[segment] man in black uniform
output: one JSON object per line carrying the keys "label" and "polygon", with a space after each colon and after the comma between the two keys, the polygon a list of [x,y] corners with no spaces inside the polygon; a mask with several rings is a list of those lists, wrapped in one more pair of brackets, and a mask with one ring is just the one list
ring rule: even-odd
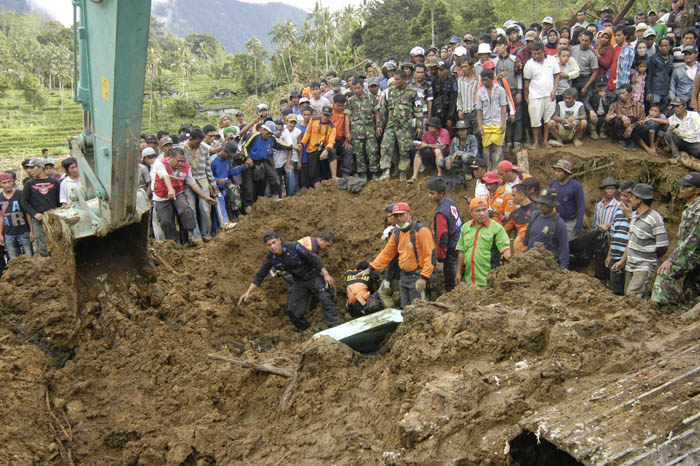
{"label": "man in black uniform", "polygon": [[309,294],[315,296],[321,304],[324,320],[328,328],[339,325],[340,321],[332,297],[329,293],[323,292],[326,286],[332,287],[334,283],[333,279],[317,256],[297,242],[282,242],[276,232],[268,231],[262,237],[268,252],[263,259],[262,265],[254,277],[247,291],[239,298],[238,305],[246,301],[252,291],[260,286],[272,268],[288,272],[293,277],[293,283],[286,304],[288,316],[297,329],[304,330],[311,325],[304,316],[306,311]]}

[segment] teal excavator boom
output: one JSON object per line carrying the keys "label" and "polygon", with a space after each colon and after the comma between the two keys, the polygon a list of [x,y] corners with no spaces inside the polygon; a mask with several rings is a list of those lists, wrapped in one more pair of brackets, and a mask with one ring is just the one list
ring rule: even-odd
{"label": "teal excavator boom", "polygon": [[73,0],[74,14],[75,75],[77,83],[74,98],[83,108],[83,133],[69,139],[71,155],[77,159],[81,177],[81,188],[73,191],[71,205],[51,211],[46,217],[45,230],[52,257],[59,267],[68,269],[64,274],[76,285],[88,285],[99,272],[95,268],[109,263],[132,262],[136,267],[146,259],[150,205],[146,193],[138,188],[137,178],[145,76],[151,0]]}

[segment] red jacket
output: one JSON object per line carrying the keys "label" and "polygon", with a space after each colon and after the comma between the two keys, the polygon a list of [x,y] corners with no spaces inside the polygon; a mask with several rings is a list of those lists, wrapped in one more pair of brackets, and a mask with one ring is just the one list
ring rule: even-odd
{"label": "red jacket", "polygon": [[[169,175],[171,182],[177,196],[185,190],[185,182],[191,166],[185,161],[175,174],[169,162],[170,158],[163,158],[162,162]],[[168,198],[168,187],[156,172],[153,191],[156,196],[163,198]]]}

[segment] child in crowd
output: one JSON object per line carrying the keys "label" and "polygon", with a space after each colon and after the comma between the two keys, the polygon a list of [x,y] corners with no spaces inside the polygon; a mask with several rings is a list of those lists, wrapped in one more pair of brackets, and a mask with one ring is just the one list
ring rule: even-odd
{"label": "child in crowd", "polygon": [[632,94],[633,100],[644,104],[646,74],[648,67],[648,62],[646,56],[642,57],[637,57],[634,63],[631,73]]}
{"label": "child in crowd", "polygon": [[668,124],[668,120],[662,113],[660,104],[656,103],[650,106],[648,114],[644,121],[644,125],[649,131],[649,144],[653,153],[656,153],[656,145],[662,138],[665,132],[665,130]]}

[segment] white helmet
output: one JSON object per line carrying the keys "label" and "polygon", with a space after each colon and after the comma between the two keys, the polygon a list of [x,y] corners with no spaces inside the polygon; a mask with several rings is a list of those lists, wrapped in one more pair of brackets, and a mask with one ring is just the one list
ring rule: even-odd
{"label": "white helmet", "polygon": [[269,108],[267,104],[263,103],[259,104],[258,104],[256,108],[256,113],[258,113],[259,114],[262,110],[269,111]]}
{"label": "white helmet", "polygon": [[425,56],[425,52],[423,48],[419,46],[416,46],[411,49],[410,54],[411,57],[420,56]]}

